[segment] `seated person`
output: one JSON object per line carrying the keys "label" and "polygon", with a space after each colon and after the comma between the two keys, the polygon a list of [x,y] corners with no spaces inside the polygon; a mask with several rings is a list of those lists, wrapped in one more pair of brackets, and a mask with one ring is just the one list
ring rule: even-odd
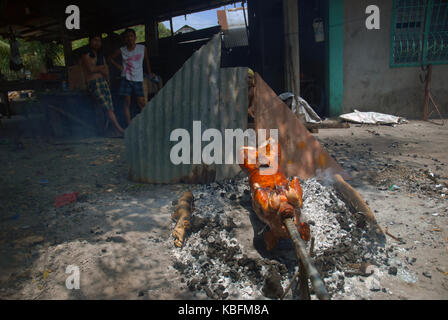
{"label": "seated person", "polygon": [[95,99],[99,107],[105,108],[107,111],[107,115],[114,127],[115,137],[123,137],[124,131],[122,127],[119,124],[114,113],[112,98],[109,87],[109,70],[101,50],[101,34],[96,34],[89,37],[89,48],[86,52],[82,54],[82,66],[86,79],[88,90]]}

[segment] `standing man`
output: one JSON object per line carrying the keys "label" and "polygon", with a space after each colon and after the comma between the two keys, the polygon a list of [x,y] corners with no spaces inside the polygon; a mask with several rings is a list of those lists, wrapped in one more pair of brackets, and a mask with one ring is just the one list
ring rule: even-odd
{"label": "standing man", "polygon": [[[143,60],[145,63],[149,74],[152,75],[148,54],[146,47],[143,45],[136,44],[136,32],[132,29],[126,29],[124,32],[125,45],[111,55],[110,62],[117,68],[121,70],[121,75],[122,79],[119,91],[119,95],[124,96],[124,111],[128,126],[130,122],[130,111],[131,95],[133,95],[137,98],[137,102],[141,112],[146,104],[144,97],[143,80],[144,82],[143,67]],[[122,60],[122,65],[119,64],[114,60],[121,54]]]}
{"label": "standing man", "polygon": [[123,137],[124,130],[122,128],[119,124],[114,113],[112,99],[109,87],[109,70],[101,50],[101,34],[94,34],[89,37],[89,47],[87,51],[82,54],[81,61],[89,92],[95,99],[99,107],[103,107],[107,110],[107,114],[114,127],[116,137]]}

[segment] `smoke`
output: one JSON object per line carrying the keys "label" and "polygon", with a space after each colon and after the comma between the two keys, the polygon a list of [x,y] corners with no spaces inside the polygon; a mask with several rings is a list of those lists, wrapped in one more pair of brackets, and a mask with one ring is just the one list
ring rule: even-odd
{"label": "smoke", "polygon": [[323,185],[327,187],[328,187],[334,184],[335,182],[334,175],[338,173],[340,173],[334,168],[327,168],[325,169],[317,169],[316,172],[316,179]]}

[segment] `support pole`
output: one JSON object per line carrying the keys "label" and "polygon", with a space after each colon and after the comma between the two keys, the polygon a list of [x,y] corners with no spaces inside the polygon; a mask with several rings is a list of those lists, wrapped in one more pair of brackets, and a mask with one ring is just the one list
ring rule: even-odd
{"label": "support pole", "polygon": [[150,56],[158,56],[159,54],[158,31],[158,24],[156,20],[152,18],[149,18],[145,23],[145,43],[148,50]]}
{"label": "support pole", "polygon": [[10,119],[12,114],[11,106],[10,103],[8,93],[8,91],[4,91],[6,92],[3,92],[5,98],[6,114],[8,119]]}
{"label": "support pole", "polygon": [[[426,80],[425,85],[425,103],[424,107],[423,120],[426,121],[432,122],[432,123],[440,125],[444,125],[444,120],[441,114],[439,109],[432,96],[430,86],[431,86],[432,74],[432,66],[430,63],[427,68]],[[433,121],[428,120],[430,116],[435,112],[436,110],[441,120],[441,123],[437,123]],[[430,113],[429,111],[430,103],[431,101],[434,108]]]}
{"label": "support pole", "polygon": [[299,29],[298,0],[283,0],[284,27],[285,51],[285,78],[286,90],[293,93],[298,96],[300,96],[300,61],[299,38]]}
{"label": "support pole", "polygon": [[171,36],[174,36],[173,24],[172,17],[170,17],[170,26]]}
{"label": "support pole", "polygon": [[67,68],[73,65],[72,56],[72,44],[68,36],[67,29],[66,29],[64,21],[63,20],[60,24],[61,36],[63,47],[64,53],[64,57],[65,65]]}
{"label": "support pole", "polygon": [[428,120],[429,105],[430,95],[430,86],[432,75],[432,65],[428,65],[428,66],[425,85],[425,102],[424,107],[423,120],[426,121]]}

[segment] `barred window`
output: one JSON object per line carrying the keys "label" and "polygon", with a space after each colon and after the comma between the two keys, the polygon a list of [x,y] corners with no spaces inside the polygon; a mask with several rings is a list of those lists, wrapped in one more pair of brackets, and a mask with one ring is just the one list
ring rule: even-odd
{"label": "barred window", "polygon": [[409,66],[413,66],[448,63],[448,0],[394,0],[393,6],[392,25],[391,54],[391,67]]}

